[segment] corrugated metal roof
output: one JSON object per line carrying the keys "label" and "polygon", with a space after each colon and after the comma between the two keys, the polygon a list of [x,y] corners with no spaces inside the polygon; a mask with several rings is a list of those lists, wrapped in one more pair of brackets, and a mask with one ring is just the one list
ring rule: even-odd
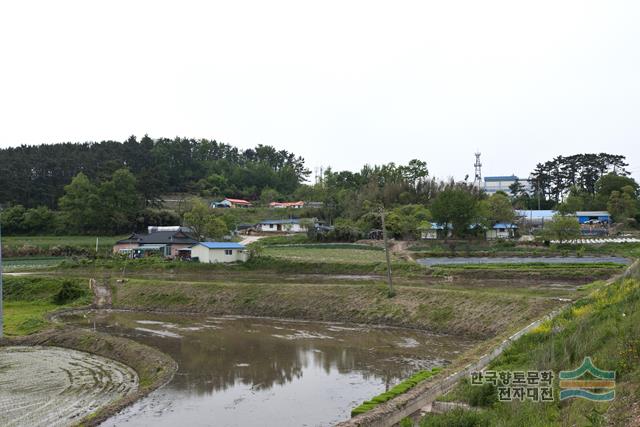
{"label": "corrugated metal roof", "polygon": [[227,198],[226,198],[223,200],[229,201],[236,204],[251,204],[249,201],[241,199]]}
{"label": "corrugated metal roof", "polygon": [[553,210],[516,210],[516,215],[522,217],[531,219],[552,218],[557,212]]}
{"label": "corrugated metal roof", "polygon": [[505,181],[513,181],[520,178],[516,177],[518,176],[512,175],[510,176],[488,176],[484,177],[484,181],[486,182]]}
{"label": "corrugated metal roof", "polygon": [[199,242],[198,245],[202,245],[208,248],[209,249],[235,249],[242,250],[246,249],[246,247],[238,243],[232,242]]}
{"label": "corrugated metal roof", "polygon": [[609,212],[605,211],[577,211],[575,216],[610,216]]}
{"label": "corrugated metal roof", "polygon": [[126,239],[118,241],[119,244],[128,243],[137,243],[141,245],[156,244],[196,244],[198,241],[190,235],[181,231],[160,231],[144,235],[142,234],[133,234]]}

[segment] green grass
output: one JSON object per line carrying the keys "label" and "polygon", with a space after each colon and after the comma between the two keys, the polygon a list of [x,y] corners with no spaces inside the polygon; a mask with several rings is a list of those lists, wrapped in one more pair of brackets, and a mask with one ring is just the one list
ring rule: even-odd
{"label": "green grass", "polygon": [[5,332],[8,336],[25,335],[41,331],[50,325],[45,318],[46,314],[65,307],[87,305],[90,301],[89,288],[77,279],[67,279],[36,277],[6,277],[4,283],[4,314]]}
{"label": "green grass", "polygon": [[3,245],[9,247],[21,247],[25,245],[46,249],[56,246],[72,246],[80,248],[95,250],[96,242],[97,237],[99,240],[99,250],[111,249],[115,242],[127,236],[50,236],[3,236],[2,241]]}
{"label": "green grass", "polygon": [[4,333],[8,336],[28,335],[39,331],[45,328],[48,324],[44,316],[48,313],[54,311],[60,307],[52,303],[44,302],[14,301],[16,302],[5,302],[4,307]]}
{"label": "green grass", "polygon": [[[290,247],[265,247],[260,255],[252,257],[248,262],[227,264],[209,264],[179,261],[169,261],[156,257],[150,257],[136,260],[117,258],[70,260],[61,263],[61,269],[75,269],[79,272],[89,269],[120,270],[150,274],[162,274],[167,271],[198,273],[206,274],[214,272],[229,274],[248,272],[258,272],[284,274],[305,274],[378,275],[386,273],[386,265],[383,251],[359,249],[298,249]],[[425,277],[429,274],[426,268],[415,263],[392,258],[392,268],[395,276],[416,276]]]}
{"label": "green grass", "polygon": [[429,371],[424,370],[417,373],[393,387],[387,391],[378,395],[356,407],[351,412],[351,416],[353,417],[371,410],[377,406],[390,400],[406,392],[427,379],[432,377],[441,371],[441,368],[434,368]]}
{"label": "green grass", "polygon": [[426,257],[449,256],[485,256],[489,257],[506,256],[566,256],[599,255],[621,256],[631,258],[640,258],[640,243],[631,243],[573,244],[556,244],[548,246],[527,244],[519,244],[512,242],[471,240],[451,242],[435,241],[430,242],[424,241],[417,242],[408,248],[414,252],[415,258]]}
{"label": "green grass", "polygon": [[305,233],[299,233],[301,234],[288,235],[270,236],[264,237],[257,241],[252,244],[253,245],[268,246],[272,245],[295,244],[299,244],[314,243],[314,241],[310,240]]}
{"label": "green grass", "polygon": [[[288,246],[264,247],[263,254],[273,258],[297,262],[329,263],[344,264],[360,264],[381,263],[385,263],[385,256],[383,251],[359,248],[348,246],[343,248],[339,248],[334,245],[329,248],[313,246]],[[393,262],[398,260],[394,257],[392,257]]]}
{"label": "green grass", "polygon": [[25,257],[23,258],[17,258],[3,259],[3,268],[5,272],[19,271],[40,269],[53,267],[59,264],[67,258],[61,257]]}

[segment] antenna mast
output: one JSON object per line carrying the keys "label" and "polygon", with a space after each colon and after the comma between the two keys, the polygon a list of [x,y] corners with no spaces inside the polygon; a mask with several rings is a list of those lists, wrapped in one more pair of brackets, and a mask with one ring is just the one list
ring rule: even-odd
{"label": "antenna mast", "polygon": [[482,183],[482,176],[481,169],[482,165],[480,159],[481,153],[476,151],[475,155],[475,159],[474,170],[475,170],[474,177],[474,186],[478,188],[479,189],[481,189]]}

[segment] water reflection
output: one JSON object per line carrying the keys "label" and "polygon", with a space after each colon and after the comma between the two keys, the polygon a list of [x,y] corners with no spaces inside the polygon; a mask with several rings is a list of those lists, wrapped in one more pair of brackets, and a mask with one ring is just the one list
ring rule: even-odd
{"label": "water reflection", "polygon": [[[253,418],[242,421],[245,413],[270,412],[272,419],[266,425],[299,425],[298,416],[313,420],[319,425],[347,417],[352,404],[384,390],[418,370],[444,364],[472,343],[450,337],[434,336],[418,331],[308,322],[293,322],[269,319],[193,316],[120,312],[100,312],[84,316],[69,317],[65,320],[90,326],[111,333],[125,336],[158,348],[172,356],[179,363],[179,371],[169,386],[167,399],[171,399],[171,412],[185,411],[193,415],[213,410],[218,421],[212,425],[250,425]],[[152,417],[154,424],[171,417],[164,413],[159,419],[139,405],[126,420],[134,425],[147,425]]]}

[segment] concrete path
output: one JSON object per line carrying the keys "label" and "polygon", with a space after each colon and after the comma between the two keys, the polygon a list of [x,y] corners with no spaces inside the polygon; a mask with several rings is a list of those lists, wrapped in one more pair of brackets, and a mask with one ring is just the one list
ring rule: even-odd
{"label": "concrete path", "polygon": [[251,235],[249,236],[245,236],[243,240],[239,243],[246,246],[247,245],[256,241],[266,236],[261,236]]}

